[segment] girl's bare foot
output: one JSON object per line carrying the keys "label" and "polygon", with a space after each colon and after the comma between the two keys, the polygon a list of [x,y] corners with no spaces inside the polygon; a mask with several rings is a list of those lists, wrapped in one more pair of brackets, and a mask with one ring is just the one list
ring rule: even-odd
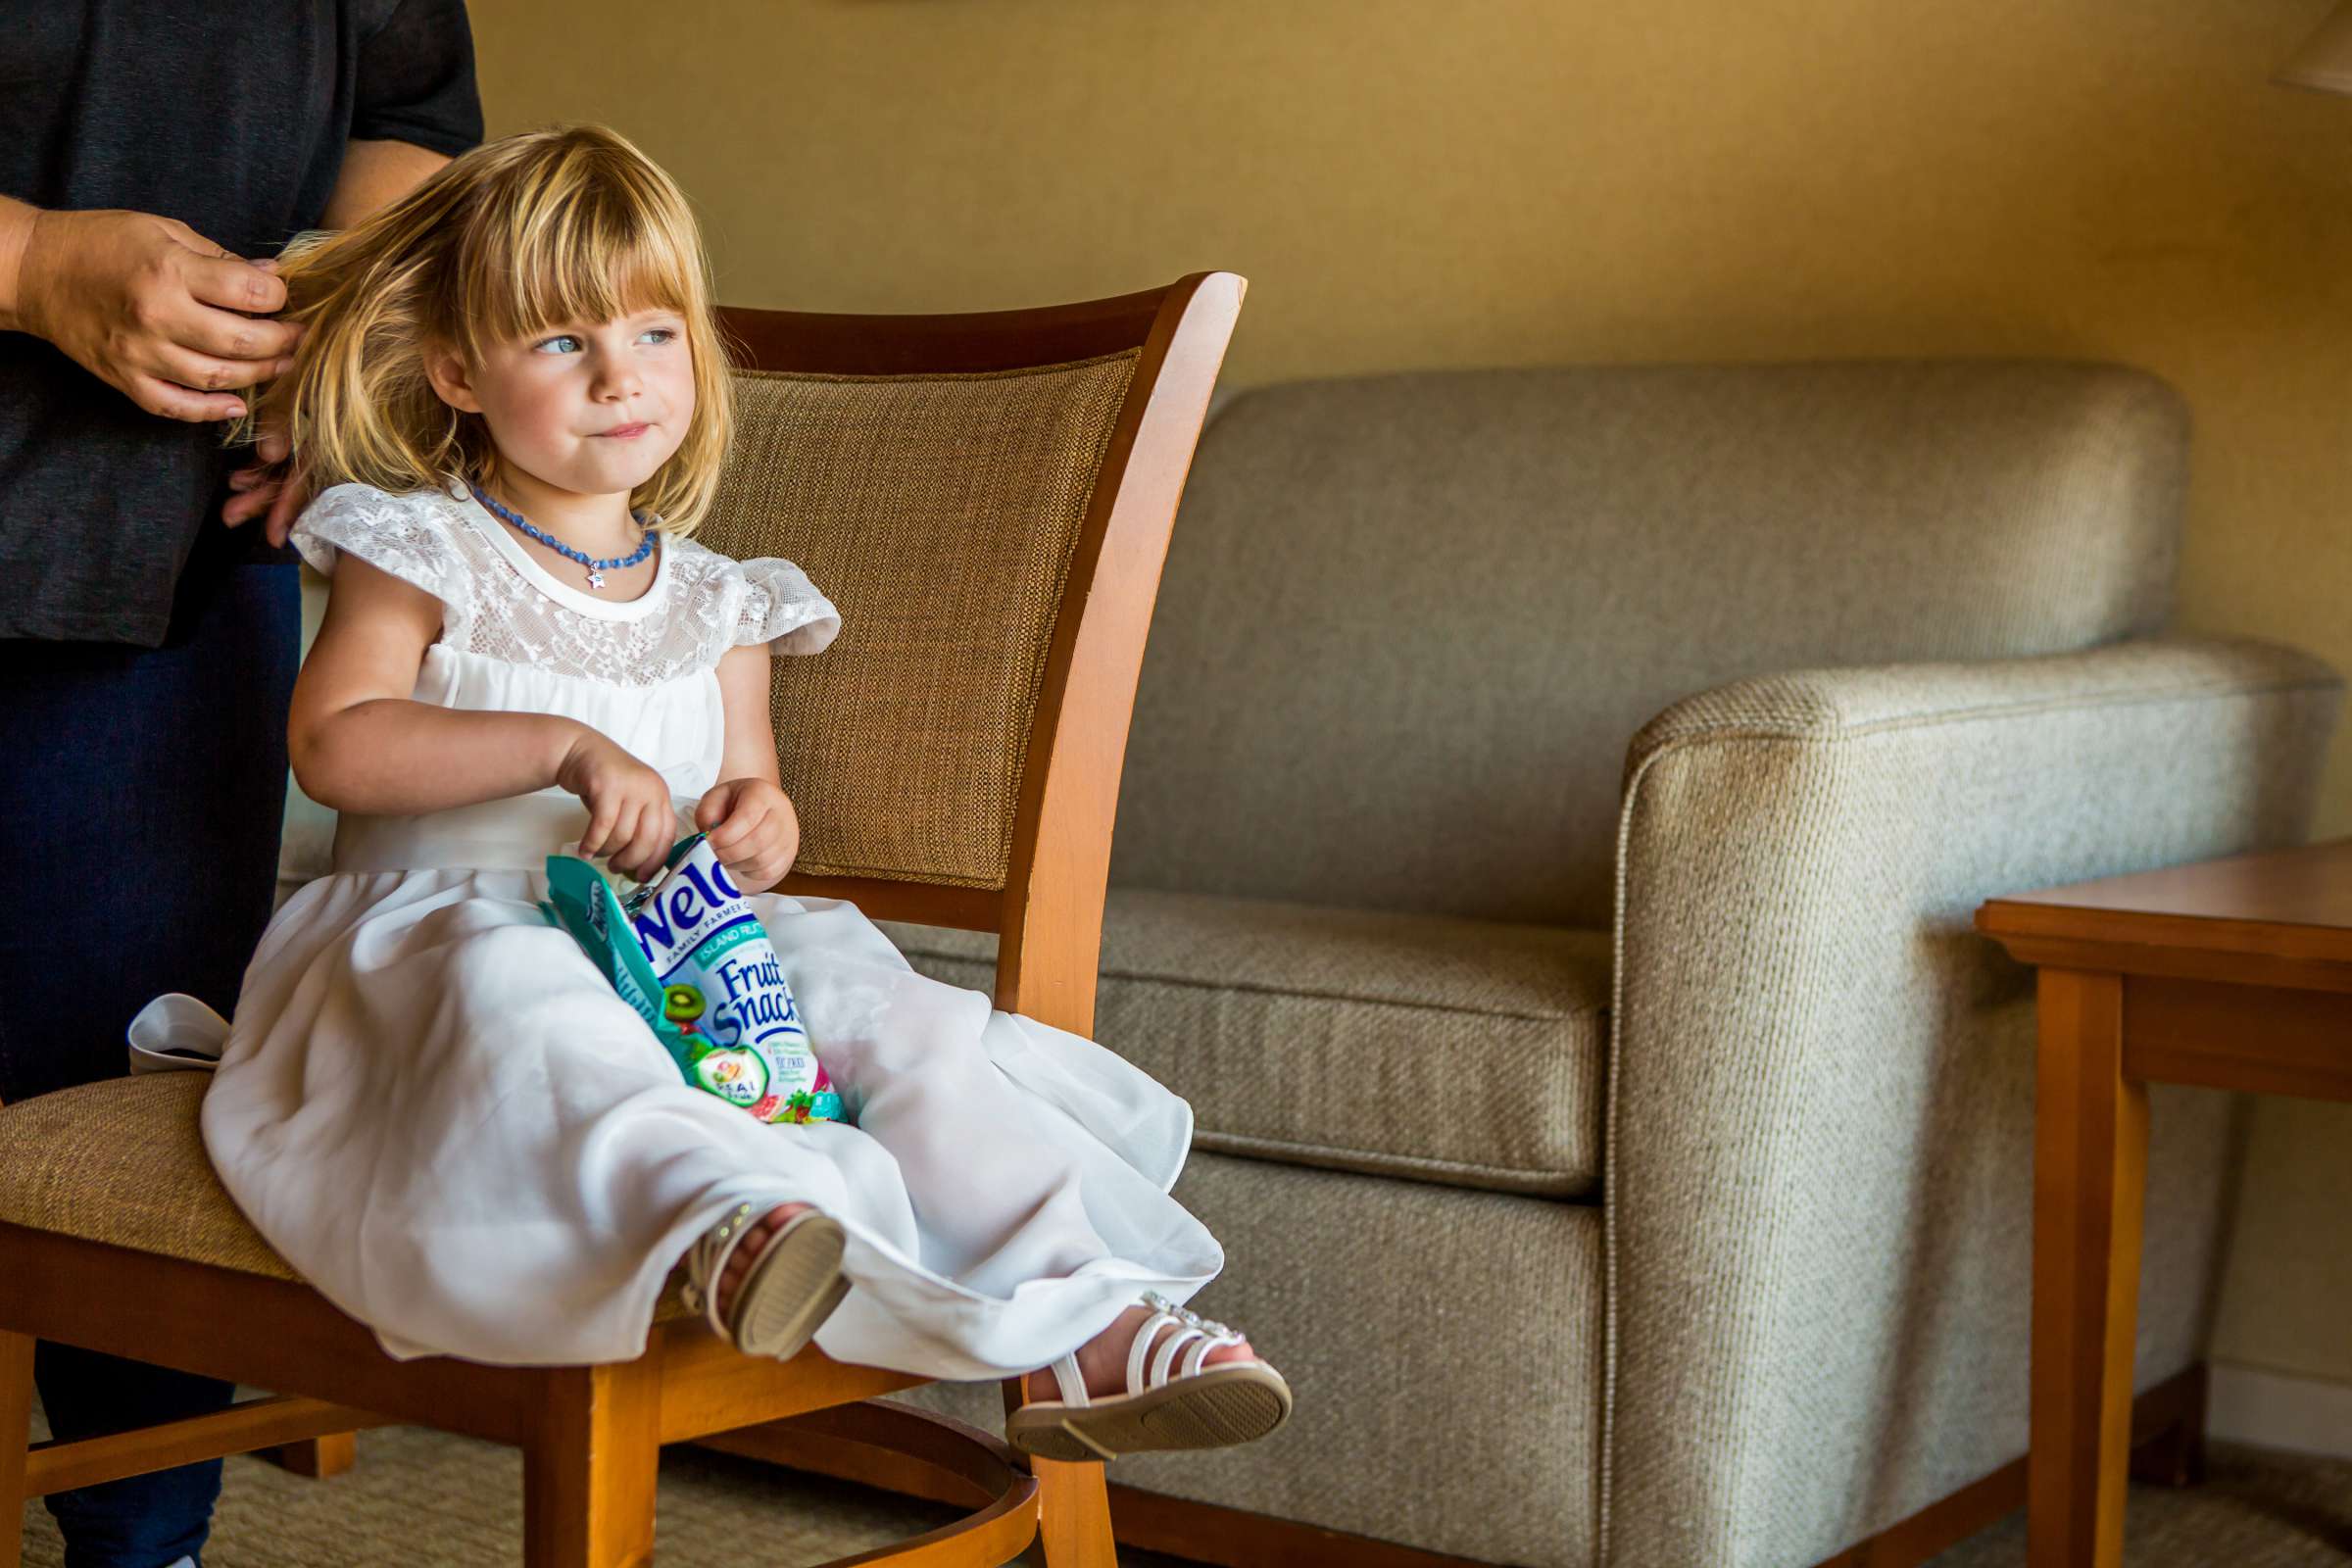
{"label": "girl's bare foot", "polygon": [[777,1205],[755,1222],[729,1256],[717,1284],[716,1297],[718,1310],[723,1320],[732,1311],[737,1287],[753,1263],[772,1241],[776,1232],[794,1216],[809,1208],[809,1204],[794,1202]]}
{"label": "girl's bare foot", "polygon": [[[1143,1323],[1152,1315],[1148,1307],[1139,1305],[1126,1309],[1110,1326],[1075,1353],[1090,1398],[1127,1393],[1126,1370],[1132,1344]],[[1031,1402],[1061,1399],[1061,1394],[1051,1369],[1028,1373],[1023,1384],[1024,1397]],[[1203,1358],[1203,1367],[1254,1357],[1248,1341],[1210,1350]],[[1165,1323],[1154,1337],[1155,1345],[1180,1330],[1181,1325]]]}

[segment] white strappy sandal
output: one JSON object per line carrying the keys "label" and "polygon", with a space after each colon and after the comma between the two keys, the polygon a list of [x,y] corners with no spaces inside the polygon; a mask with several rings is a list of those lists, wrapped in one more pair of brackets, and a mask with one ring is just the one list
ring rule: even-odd
{"label": "white strappy sandal", "polygon": [[785,1358],[802,1350],[851,1288],[839,1269],[847,1239],[839,1222],[812,1207],[789,1219],[749,1266],[735,1289],[727,1317],[722,1320],[717,1305],[718,1284],[730,1255],[752,1230],[755,1216],[770,1209],[744,1201],[697,1240],[687,1254],[688,1280],[681,1295],[689,1307],[702,1312],[712,1331],[748,1354]]}
{"label": "white strappy sandal", "polygon": [[[1128,1355],[1126,1395],[1090,1399],[1074,1353],[1060,1357],[1051,1368],[1062,1399],[1023,1403],[1006,1417],[1006,1442],[1041,1458],[1063,1461],[1105,1461],[1136,1452],[1218,1447],[1255,1441],[1284,1424],[1294,1403],[1287,1382],[1269,1365],[1255,1358],[1202,1366],[1208,1351],[1244,1342],[1245,1336],[1147,1291],[1141,1301],[1153,1311],[1139,1328]],[[1151,1355],[1147,1374],[1146,1357],[1161,1328],[1175,1326]],[[1169,1376],[1181,1353],[1181,1371]]]}

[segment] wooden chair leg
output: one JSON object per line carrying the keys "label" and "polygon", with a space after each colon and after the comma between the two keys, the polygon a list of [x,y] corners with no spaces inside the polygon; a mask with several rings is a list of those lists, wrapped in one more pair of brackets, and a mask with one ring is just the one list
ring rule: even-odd
{"label": "wooden chair leg", "polygon": [[21,1525],[25,1497],[26,1457],[30,1440],[30,1413],[32,1397],[33,1340],[31,1336],[0,1331],[0,1568],[21,1568]]}
{"label": "wooden chair leg", "polygon": [[325,1479],[345,1473],[356,1465],[356,1433],[339,1433],[262,1450],[265,1457],[291,1473],[314,1479]]}
{"label": "wooden chair leg", "polygon": [[[1040,1523],[1036,1540],[1022,1556],[1025,1563],[1044,1563],[1049,1568],[1116,1568],[1116,1547],[1109,1514],[1104,1467],[1099,1463],[1064,1463],[1031,1457],[1027,1464],[1039,1483]],[[1000,1388],[1007,1416],[1024,1402],[1023,1378],[1004,1379]]]}
{"label": "wooden chair leg", "polygon": [[535,1431],[525,1446],[524,1562],[527,1568],[641,1568],[652,1561],[659,1446],[659,1371],[651,1355],[636,1363],[557,1370],[547,1375]]}
{"label": "wooden chair leg", "polygon": [[2124,1075],[2121,976],[2045,967],[2039,971],[2033,1258],[2028,1553],[2033,1568],[2119,1568],[2122,1560],[2148,1129],[2147,1084]]}
{"label": "wooden chair leg", "polygon": [[1116,1550],[1109,1513],[1104,1469],[1101,1462],[1067,1463],[1033,1458],[1031,1467],[1039,1482],[1041,1510],[1039,1539],[1047,1568],[1116,1568]]}

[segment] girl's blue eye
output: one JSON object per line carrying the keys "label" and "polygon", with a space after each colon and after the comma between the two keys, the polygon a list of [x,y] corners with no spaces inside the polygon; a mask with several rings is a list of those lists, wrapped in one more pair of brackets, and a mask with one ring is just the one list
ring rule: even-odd
{"label": "girl's blue eye", "polygon": [[542,341],[534,347],[537,352],[549,352],[552,345],[563,344],[572,345],[570,350],[558,350],[554,352],[567,352],[576,351],[578,347],[578,339],[568,334],[561,334]]}
{"label": "girl's blue eye", "polygon": [[666,343],[675,339],[677,333],[674,329],[663,327],[656,327],[641,334],[641,339],[650,338],[662,343]]}

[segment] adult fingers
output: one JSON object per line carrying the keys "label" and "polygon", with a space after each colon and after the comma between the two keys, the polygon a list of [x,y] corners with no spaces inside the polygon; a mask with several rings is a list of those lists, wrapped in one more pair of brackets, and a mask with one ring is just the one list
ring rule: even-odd
{"label": "adult fingers", "polygon": [[208,392],[247,387],[281,374],[293,365],[290,358],[264,360],[223,360],[190,350],[173,341],[156,343],[146,368],[164,378],[195,391]]}
{"label": "adult fingers", "polygon": [[291,367],[291,357],[305,331],[300,323],[251,318],[190,301],[169,324],[167,336],[186,349],[222,360],[280,365],[270,373],[276,374]]}
{"label": "adult fingers", "polygon": [[133,371],[117,384],[136,405],[152,414],[188,422],[206,422],[240,417],[245,411],[244,401],[227,392],[199,392],[142,371]]}
{"label": "adult fingers", "polygon": [[280,484],[270,506],[266,525],[269,542],[273,546],[283,546],[289,537],[292,525],[311,497],[312,487],[309,476],[298,472]]}
{"label": "adult fingers", "polygon": [[270,315],[285,307],[287,292],[285,282],[271,270],[267,270],[222,252],[217,256],[198,253],[185,260],[182,274],[190,294],[199,301],[228,310],[256,315]]}
{"label": "adult fingers", "polygon": [[284,486],[282,482],[265,479],[257,484],[242,488],[224,504],[221,515],[224,523],[233,527],[272,510]]}

